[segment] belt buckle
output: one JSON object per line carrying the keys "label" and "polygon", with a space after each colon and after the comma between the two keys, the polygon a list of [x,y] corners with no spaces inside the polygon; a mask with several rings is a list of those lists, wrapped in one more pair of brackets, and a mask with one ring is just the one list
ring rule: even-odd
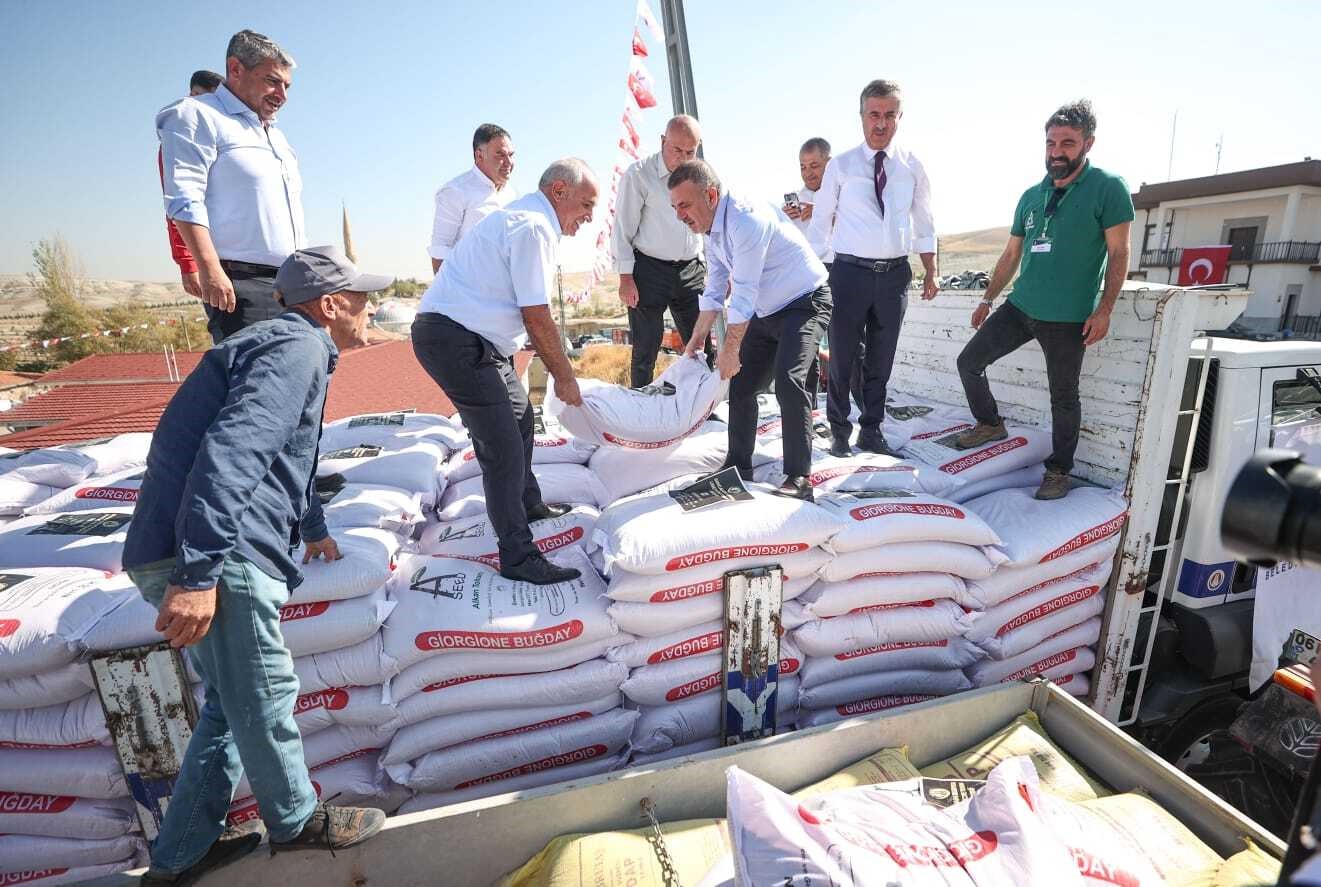
{"label": "belt buckle", "polygon": [[872,269],[873,273],[882,273],[888,270],[888,260],[877,260],[872,263]]}

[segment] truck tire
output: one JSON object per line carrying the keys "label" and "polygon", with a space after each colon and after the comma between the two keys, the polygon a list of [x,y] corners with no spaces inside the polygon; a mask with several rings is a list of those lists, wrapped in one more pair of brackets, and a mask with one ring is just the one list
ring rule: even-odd
{"label": "truck tire", "polygon": [[1289,828],[1296,792],[1292,780],[1253,754],[1231,737],[1229,729],[1244,701],[1239,695],[1226,693],[1200,703],[1179,719],[1155,748],[1156,752],[1199,784],[1277,835],[1285,835]]}

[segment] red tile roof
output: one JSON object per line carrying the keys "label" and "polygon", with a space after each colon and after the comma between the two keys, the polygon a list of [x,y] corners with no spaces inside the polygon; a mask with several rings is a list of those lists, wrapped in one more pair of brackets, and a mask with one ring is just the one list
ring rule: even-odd
{"label": "red tile roof", "polygon": [[[344,352],[332,378],[325,413],[326,422],[353,415],[410,408],[450,416],[456,409],[416,361],[410,340],[384,342]],[[97,398],[86,400],[82,413],[43,427],[0,437],[0,446],[29,449],[94,439],[131,431],[154,431],[160,416],[177,388],[177,383],[117,385],[112,388],[96,385],[73,385],[40,395],[21,406],[68,392],[71,399],[75,393]],[[532,360],[532,352],[522,351],[515,356],[515,369],[521,376]],[[180,369],[185,366],[180,354]]]}
{"label": "red tile roof", "polygon": [[0,437],[0,445],[14,449],[35,449],[103,438],[129,432],[154,432],[161,416],[169,402],[169,397],[154,403],[140,405],[126,409],[122,407],[107,412],[45,426]]}
{"label": "red tile roof", "polygon": [[[44,375],[36,383],[43,385],[97,384],[170,381],[170,374],[162,352],[124,352],[92,355]],[[175,357],[180,375],[185,378],[196,366],[205,352],[195,351],[191,352],[176,352]]]}
{"label": "red tile roof", "polygon": [[153,403],[171,398],[180,385],[176,382],[156,382],[152,383],[132,383],[120,385],[67,385],[37,394],[10,410],[0,414],[0,424],[14,425],[74,420],[108,412],[130,410],[145,403]]}
{"label": "red tile roof", "polygon": [[0,371],[0,389],[24,385],[29,385],[39,378],[42,374],[4,371]]}

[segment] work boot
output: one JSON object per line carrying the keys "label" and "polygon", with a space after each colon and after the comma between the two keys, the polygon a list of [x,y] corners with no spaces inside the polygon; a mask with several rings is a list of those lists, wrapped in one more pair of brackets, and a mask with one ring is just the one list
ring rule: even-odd
{"label": "work boot", "polygon": [[857,447],[862,451],[894,457],[898,458],[898,453],[890,448],[879,430],[865,430],[859,434]]}
{"label": "work boot", "polygon": [[141,877],[139,884],[145,887],[182,887],[196,883],[204,874],[236,861],[253,851],[261,843],[261,835],[259,831],[244,832],[232,827],[226,827],[220,836],[202,858],[185,870],[173,874],[150,869]]}
{"label": "work boot", "polygon": [[959,434],[954,443],[956,448],[963,450],[976,448],[992,442],[1006,439],[1008,435],[1004,423],[1001,421],[995,424],[978,423],[975,427]]}
{"label": "work boot", "polygon": [[572,509],[572,505],[561,503],[550,504],[543,502],[525,512],[529,523],[541,520],[561,517],[569,513]]}
{"label": "work boot", "polygon": [[1041,484],[1034,496],[1037,500],[1055,500],[1065,497],[1071,488],[1071,479],[1069,474],[1048,469]]}
{"label": "work boot", "polygon": [[830,455],[839,458],[848,458],[853,455],[851,447],[847,438],[837,436],[833,437],[829,450]]}
{"label": "work boot", "polygon": [[538,551],[530,555],[521,562],[507,566],[502,564],[499,571],[502,577],[518,581],[528,582],[535,585],[549,585],[578,579],[582,574],[578,569],[561,567],[550,562]]}
{"label": "work boot", "polygon": [[814,501],[814,495],[813,488],[808,477],[804,476],[790,476],[785,479],[783,483],[772,492],[776,495],[812,502]]}
{"label": "work boot", "polygon": [[348,848],[364,842],[381,830],[387,815],[380,809],[364,807],[342,807],[319,803],[311,817],[298,835],[288,841],[270,843],[272,854],[284,851],[312,849],[326,849],[332,851]]}

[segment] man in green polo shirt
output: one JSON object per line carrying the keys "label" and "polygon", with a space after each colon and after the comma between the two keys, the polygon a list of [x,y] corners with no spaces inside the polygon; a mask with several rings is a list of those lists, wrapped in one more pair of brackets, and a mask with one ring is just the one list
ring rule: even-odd
{"label": "man in green polo shirt", "polygon": [[[987,367],[1035,338],[1044,352],[1052,409],[1053,453],[1045,462],[1047,473],[1035,496],[1039,499],[1059,499],[1068,493],[1081,422],[1079,379],[1085,348],[1102,340],[1108,332],[1110,315],[1127,272],[1130,224],[1135,212],[1124,180],[1091,164],[1086,157],[1093,145],[1096,121],[1090,102],[1084,100],[1061,107],[1045,122],[1047,177],[1023,193],[1016,210],[1008,244],[997,263],[985,295],[971,317],[975,334],[957,358],[957,366],[976,426],[962,434],[955,444],[968,449],[1008,437],[985,375]],[[992,314],[990,308],[1013,277],[1016,266],[1020,273],[1007,301]]]}

